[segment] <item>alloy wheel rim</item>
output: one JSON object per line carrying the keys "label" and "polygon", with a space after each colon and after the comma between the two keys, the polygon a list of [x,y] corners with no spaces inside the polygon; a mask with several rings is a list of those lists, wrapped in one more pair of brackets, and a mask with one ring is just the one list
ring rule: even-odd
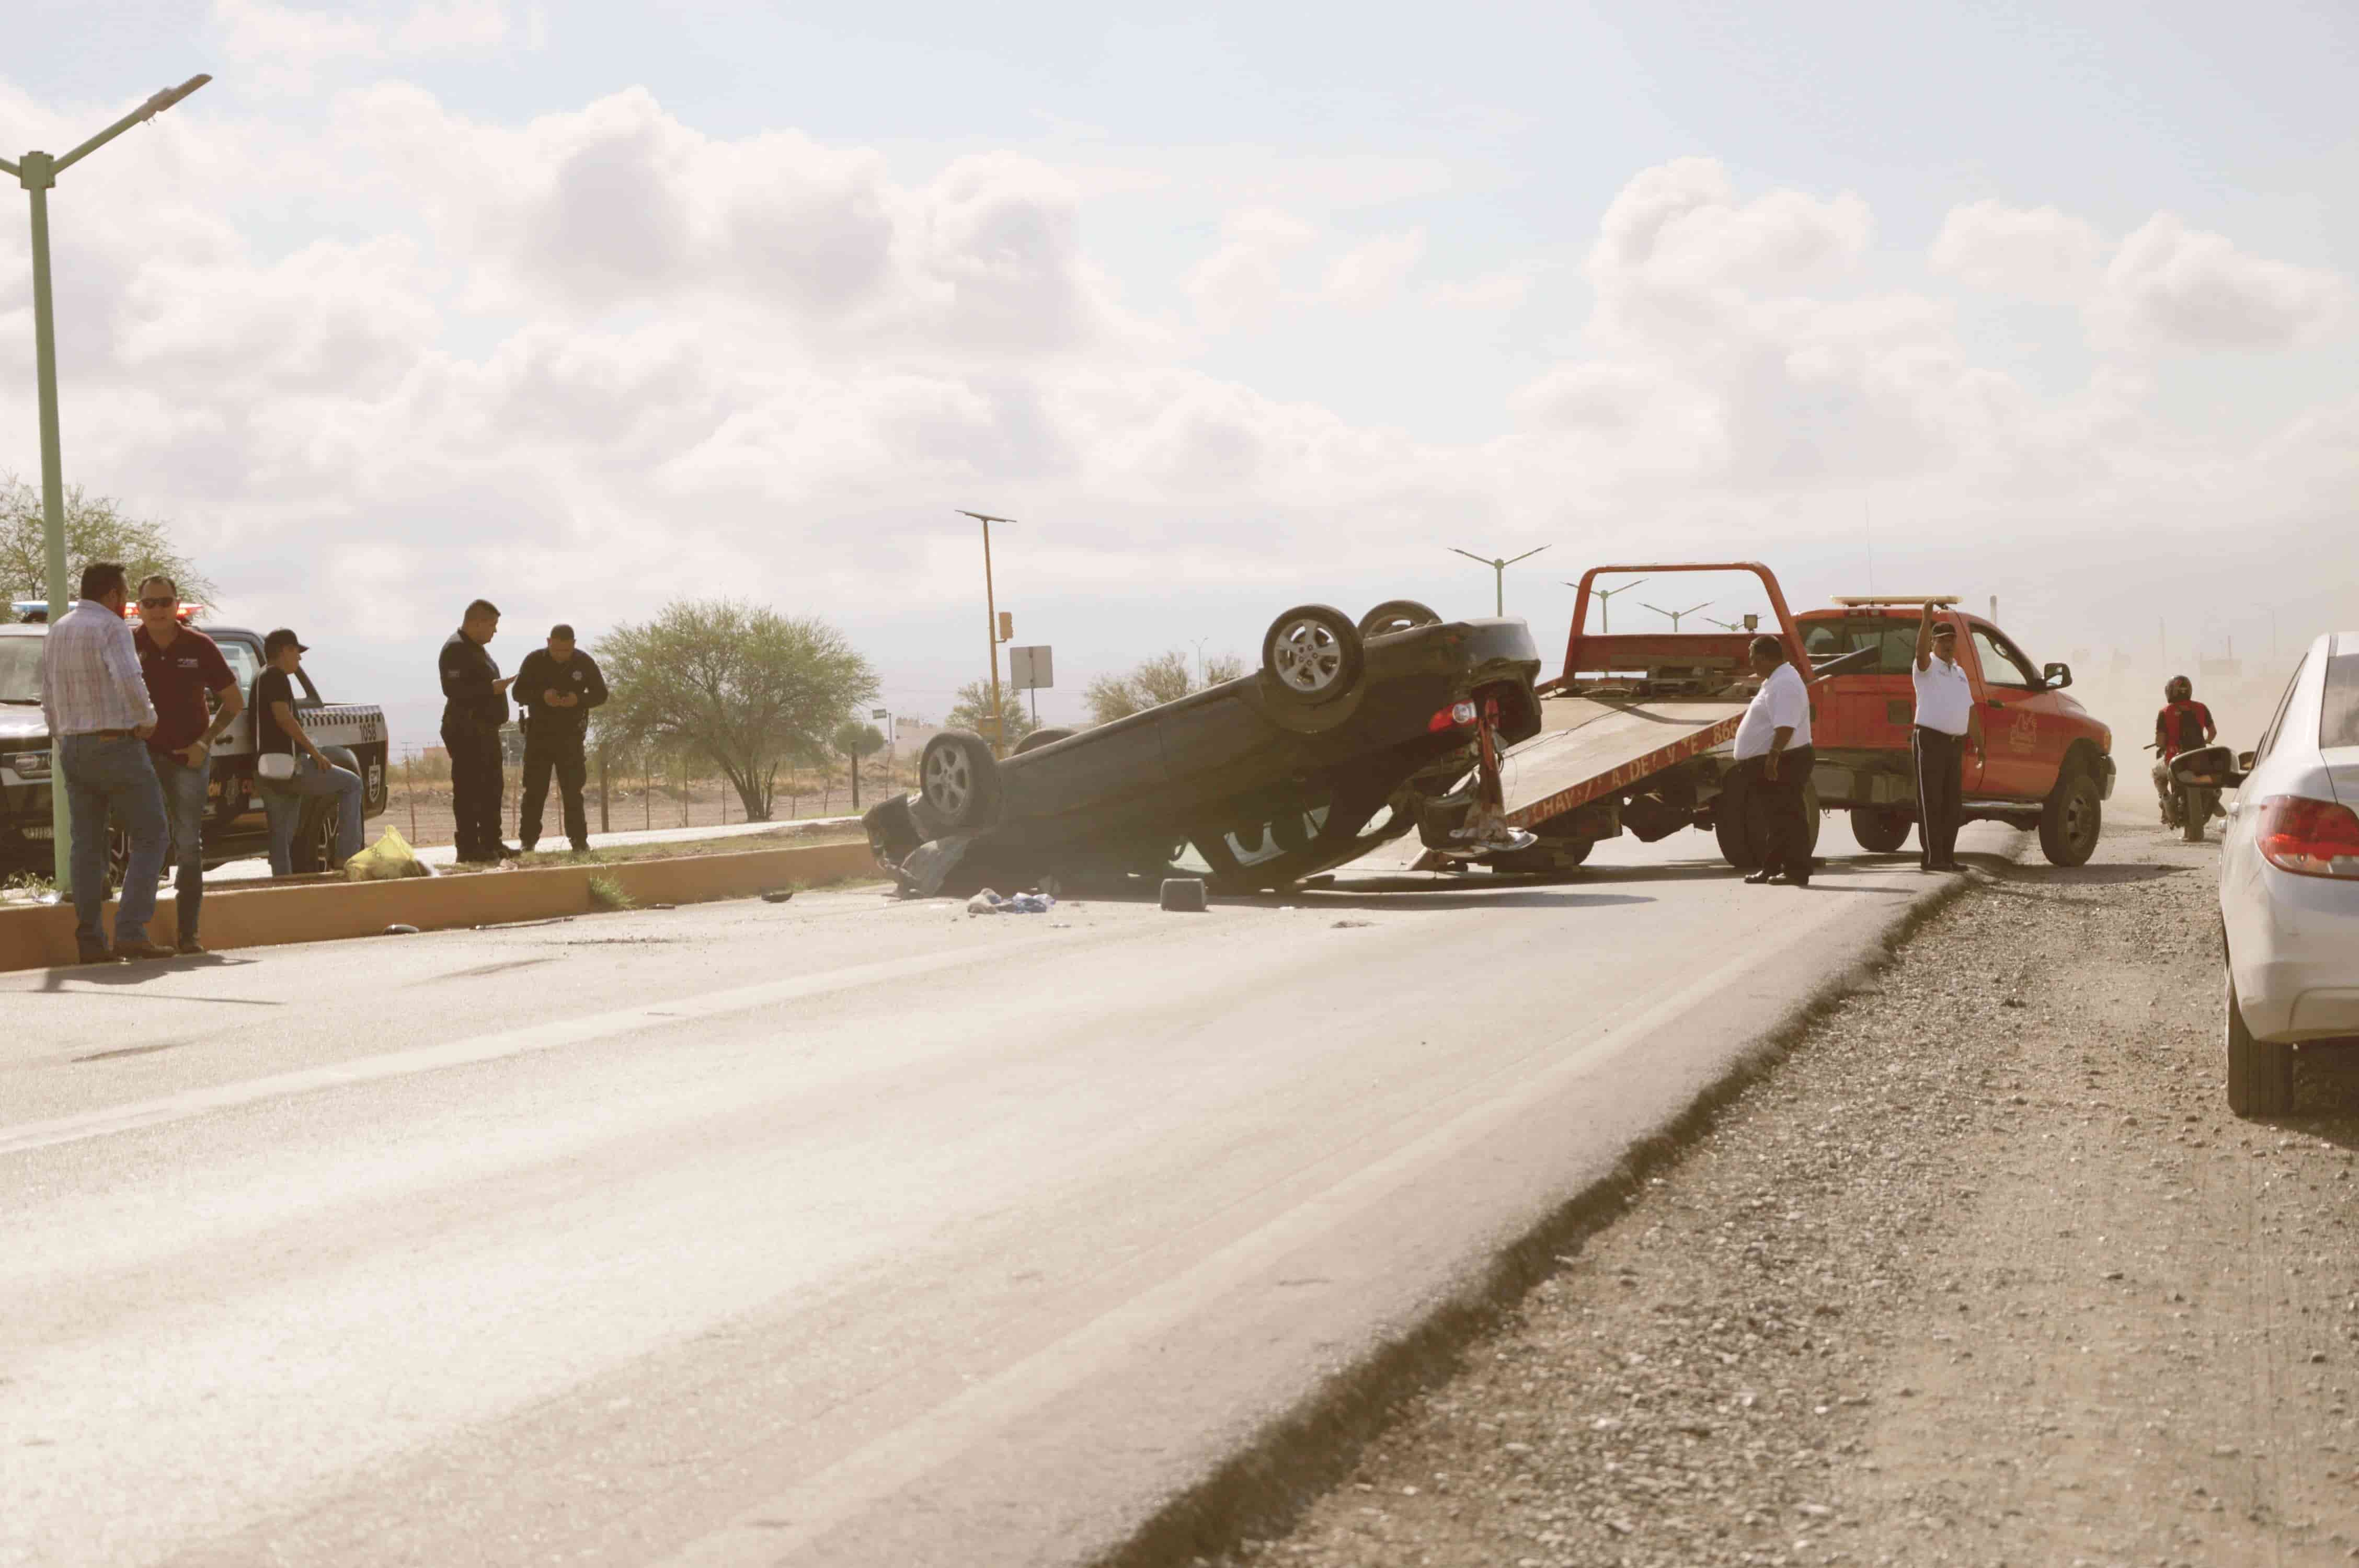
{"label": "alloy wheel rim", "polygon": [[928,763],[926,792],[939,808],[954,814],[962,809],[972,788],[968,762],[962,753],[949,748],[937,752]]}
{"label": "alloy wheel rim", "polygon": [[1332,687],[1341,678],[1343,651],[1332,629],[1318,619],[1302,616],[1282,626],[1274,646],[1276,675],[1288,687],[1304,695],[1317,695]]}

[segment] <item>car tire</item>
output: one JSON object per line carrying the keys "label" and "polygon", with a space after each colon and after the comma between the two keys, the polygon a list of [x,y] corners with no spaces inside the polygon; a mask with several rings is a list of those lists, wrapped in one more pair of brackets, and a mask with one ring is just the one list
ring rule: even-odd
{"label": "car tire", "polygon": [[300,816],[290,849],[290,869],[297,874],[319,873],[335,870],[334,854],[339,837],[342,806],[339,799],[323,796]]}
{"label": "car tire", "polygon": [[1849,814],[1853,836],[1862,849],[1870,853],[1884,854],[1898,851],[1906,844],[1913,822],[1906,812],[1888,806],[1853,806]]}
{"label": "car tire", "polygon": [[1593,849],[1595,840],[1583,838],[1546,838],[1531,848],[1491,857],[1483,862],[1495,871],[1511,874],[1565,875],[1583,865]]}
{"label": "car tire", "polygon": [[2294,1051],[2289,1044],[2256,1040],[2243,1017],[2232,973],[2225,985],[2224,1028],[2228,1102],[2231,1112],[2241,1118],[2275,1116],[2288,1113],[2293,1102]]}
{"label": "car tire", "polygon": [[920,755],[919,789],[933,825],[939,824],[938,834],[978,830],[996,819],[1002,789],[997,762],[987,742],[979,734],[967,730],[946,730],[929,739]]}
{"label": "car tire", "polygon": [[1081,731],[1070,728],[1049,727],[1034,730],[1023,738],[1013,749],[1011,755],[1022,755],[1029,752],[1072,737]]}
{"label": "car tire", "polygon": [[1382,602],[1361,618],[1356,628],[1363,641],[1423,626],[1440,624],[1442,619],[1438,612],[1418,600],[1395,600]]}
{"label": "car tire", "polygon": [[1262,671],[1266,685],[1292,705],[1304,708],[1318,707],[1348,695],[1359,684],[1364,663],[1364,644],[1356,625],[1332,607],[1312,604],[1295,607],[1280,614],[1268,627],[1262,647]]}
{"label": "car tire", "polygon": [[2094,852],[2102,829],[2102,800],[2095,782],[2083,767],[2071,762],[2041,808],[2038,830],[2043,856],[2050,864],[2069,868],[2083,866]]}

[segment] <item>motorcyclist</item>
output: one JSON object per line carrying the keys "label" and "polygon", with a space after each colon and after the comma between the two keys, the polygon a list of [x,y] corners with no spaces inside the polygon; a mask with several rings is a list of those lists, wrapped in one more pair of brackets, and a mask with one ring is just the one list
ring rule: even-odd
{"label": "motorcyclist", "polygon": [[2161,820],[2167,826],[2176,826],[2176,794],[2169,768],[2170,760],[2180,753],[2211,744],[2218,732],[2208,707],[2194,699],[2191,680],[2181,674],[2169,678],[2165,687],[2166,704],[2157,714],[2154,748],[2159,755],[2151,773],[2158,799]]}

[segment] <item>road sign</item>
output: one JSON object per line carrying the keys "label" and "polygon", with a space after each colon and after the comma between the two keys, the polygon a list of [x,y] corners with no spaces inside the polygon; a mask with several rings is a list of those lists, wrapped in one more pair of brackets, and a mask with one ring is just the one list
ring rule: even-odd
{"label": "road sign", "polygon": [[1017,691],[1053,688],[1052,649],[1047,645],[1011,647],[1009,651],[1013,689]]}
{"label": "road sign", "polygon": [[871,715],[872,720],[883,720],[888,717],[889,710],[883,708],[872,709]]}

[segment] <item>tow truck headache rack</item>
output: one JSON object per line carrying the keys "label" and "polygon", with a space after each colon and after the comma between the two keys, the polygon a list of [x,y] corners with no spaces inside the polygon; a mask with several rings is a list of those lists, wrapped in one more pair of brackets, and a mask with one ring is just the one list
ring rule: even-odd
{"label": "tow truck headache rack", "polygon": [[[1717,754],[1732,742],[1756,684],[1747,663],[1754,632],[1611,633],[1588,630],[1594,581],[1603,576],[1749,571],[1760,579],[1775,619],[1765,633],[1776,636],[1811,685],[1842,672],[1836,665],[1811,670],[1796,624],[1773,572],[1757,561],[1599,566],[1581,577],[1561,673],[1541,684],[1542,732],[1507,751],[1500,761],[1506,823],[1541,835],[1541,849],[1491,860],[1494,869],[1544,869],[1550,861],[1576,863],[1597,839],[1629,830],[1648,842],[1687,827],[1719,828],[1727,759]],[[1721,834],[1722,847],[1741,864],[1746,860],[1741,826],[1730,822]],[[1430,853],[1418,861],[1419,869],[1446,869],[1445,858]]]}

